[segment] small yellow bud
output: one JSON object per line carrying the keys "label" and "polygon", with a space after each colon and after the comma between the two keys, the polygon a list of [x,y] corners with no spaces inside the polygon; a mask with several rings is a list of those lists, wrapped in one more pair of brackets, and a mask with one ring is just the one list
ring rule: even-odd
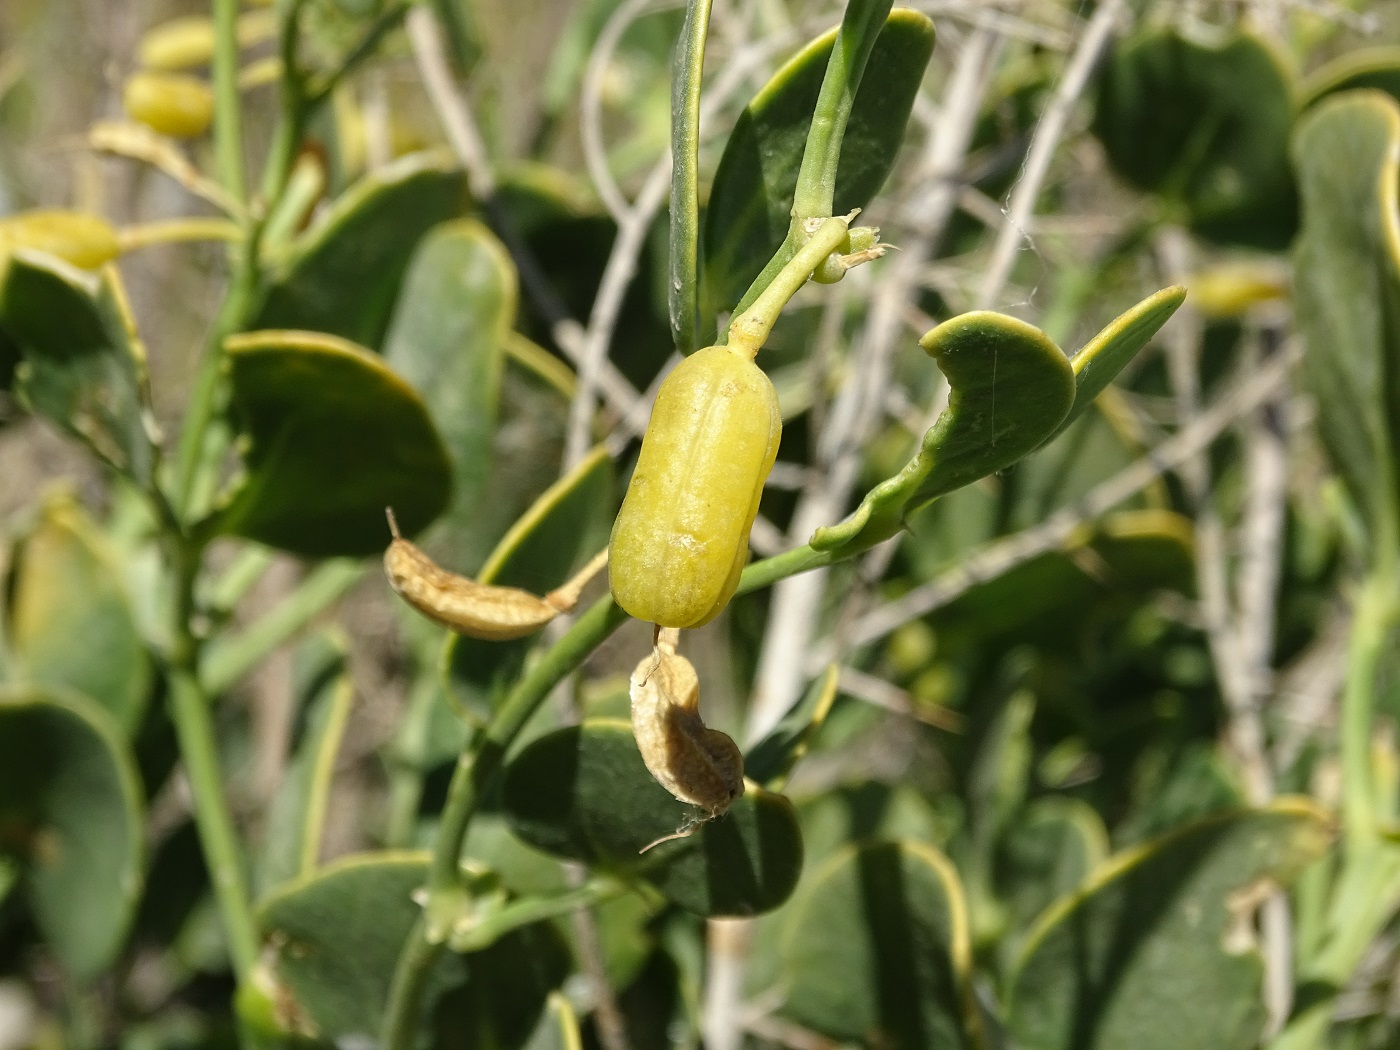
{"label": "small yellow bud", "polygon": [[127,79],[123,95],[124,107],[131,117],[160,133],[175,138],[192,138],[201,135],[208,129],[213,117],[213,94],[208,84],[197,78],[182,74],[141,72]]}
{"label": "small yellow bud", "polygon": [[0,256],[16,248],[27,248],[48,253],[82,269],[97,269],[116,257],[121,252],[117,233],[106,221],[95,215],[63,210],[30,210],[0,219]]}

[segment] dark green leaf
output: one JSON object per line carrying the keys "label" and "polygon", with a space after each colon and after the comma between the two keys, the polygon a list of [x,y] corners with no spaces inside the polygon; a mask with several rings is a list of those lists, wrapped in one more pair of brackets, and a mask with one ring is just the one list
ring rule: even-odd
{"label": "dark green leaf", "polygon": [[[428,854],[387,852],[346,858],[272,895],[257,912],[279,1006],[291,1024],[282,1025],[336,1039],[355,1035],[377,1039],[398,953],[421,911],[412,896],[427,880]],[[423,1022],[438,1032],[434,1045],[522,1047],[536,1027],[548,996],[568,970],[559,935],[545,923],[512,932],[488,949],[462,956],[441,952],[429,973]]]}
{"label": "dark green leaf", "polygon": [[316,333],[257,332],[232,338],[228,344],[235,411],[248,440],[244,455],[247,477],[218,516],[220,530],[308,556],[359,555],[380,551],[388,541],[384,509],[392,506],[406,535],[420,531],[446,507],[451,491],[451,461],[419,395],[376,356],[342,340]]}
{"label": "dark green leaf", "polygon": [[787,918],[779,948],[785,997],[780,1012],[800,1024],[837,1040],[901,1050],[920,1050],[927,1047],[970,1048],[980,1046],[971,982],[971,949],[966,908],[953,864],[931,847],[907,841],[852,845],[836,853],[807,885]]}
{"label": "dark green leaf", "polygon": [[293,701],[299,720],[305,725],[268,813],[258,874],[262,891],[295,878],[309,876],[319,863],[322,835],[335,764],[355,693],[346,669],[346,642],[317,634],[299,648]]}
{"label": "dark green leaf", "polygon": [[442,524],[450,535],[437,538],[435,549],[461,571],[471,571],[479,564],[491,539],[475,526],[491,472],[504,349],[515,316],[517,293],[515,268],[507,252],[486,227],[473,220],[460,220],[437,227],[421,242],[411,261],[384,344],[384,358],[422,397],[454,462],[453,502]]}
{"label": "dark green leaf", "polygon": [[547,999],[545,1012],[523,1050],[580,1050],[583,1044],[576,1015],[568,999],[562,994],[554,992]]}
{"label": "dark green leaf", "polygon": [[[742,113],[726,145],[712,185],[703,232],[705,263],[705,324],[711,323],[718,312],[731,309],[788,235],[797,178],[812,118],[837,31],[833,29],[808,45],[779,70]],[[833,215],[868,205],[894,167],[910,113],[935,43],[933,23],[917,11],[901,7],[890,14],[873,47],[847,124],[836,181]]]}
{"label": "dark green leaf", "polygon": [[1061,424],[1075,400],[1075,375],[1065,354],[1041,331],[1008,315],[982,311],[959,315],[929,331],[919,343],[935,360],[952,387],[947,407],[923,439],[920,450],[901,472],[869,492],[856,512],[837,525],[816,530],[810,544],[818,550],[852,552],[867,548],[899,532],[908,513],[937,497],[1006,468],[1042,444]]}
{"label": "dark green leaf", "polygon": [[0,283],[0,326],[23,356],[16,375],[16,390],[29,407],[90,447],[99,457],[146,488],[150,483],[155,458],[148,404],[145,350],[139,341],[115,269],[109,267],[99,276],[80,271],[49,255],[19,249],[9,260]]}
{"label": "dark green leaf", "polygon": [[105,711],[80,696],[50,689],[22,687],[0,690],[0,850],[21,862],[23,886],[41,933],[63,967],[76,981],[89,982],[111,966],[123,945],[140,896],[145,852],[143,803],[134,761],[118,726]]}
{"label": "dark green leaf", "polygon": [[1006,906],[1011,930],[1024,932],[1051,903],[1075,890],[1108,855],[1108,838],[1101,819],[1088,804],[1070,797],[1054,796],[1033,801],[1015,820],[1002,839],[994,871],[997,894]]}
{"label": "dark green leaf", "polygon": [[1400,373],[1400,212],[1396,191],[1400,181],[1400,103],[1378,92],[1340,94],[1319,104],[1300,121],[1293,147],[1302,198],[1303,226],[1295,256],[1295,315],[1307,346],[1303,371],[1318,405],[1319,429],[1334,465],[1375,536],[1392,536],[1400,501],[1396,479],[1400,439],[1395,430],[1397,377]]}
{"label": "dark green leaf", "polygon": [[788,800],[752,785],[724,816],[699,825],[687,838],[663,843],[643,855],[640,851],[663,837],[695,824],[704,813],[671,797],[648,773],[626,722],[600,719],[553,732],[528,745],[508,766],[504,782],[504,804],[513,828],[526,842],[558,855],[581,860],[627,875],[644,877],[676,904],[702,915],[747,915],[767,911],[781,904],[792,892],[802,865],[801,835]]}
{"label": "dark green leaf", "polygon": [[1102,867],[1083,888],[1047,913],[1034,931],[1009,988],[1009,1021],[1016,1043],[1025,1050],[1099,1050],[1129,1046],[1146,1050],[1210,1047],[1214,1050],[1249,1050],[1259,1045],[1265,1018],[1260,993],[1262,962],[1253,938],[1254,913],[1270,891],[1286,883],[1329,848],[1334,833],[1327,815],[1308,801],[1285,799],[1263,810],[1241,811],[1201,821],[1165,838],[1122,855]]}
{"label": "dark green leaf", "polygon": [[72,687],[103,706],[130,735],[140,726],[151,687],[150,665],[112,549],[78,504],[68,496],[48,500],[38,523],[18,547],[9,590],[8,631],[17,678],[41,684]]}
{"label": "dark green leaf", "polygon": [[1294,114],[1290,78],[1281,59],[1264,39],[1247,33],[1233,33],[1216,40],[1191,38],[1171,28],[1151,28],[1117,45],[1104,66],[1099,85],[1093,128],[1117,173],[1141,189],[1160,194],[1197,233],[1217,242],[1275,249],[1286,247],[1296,230],[1296,195],[1288,164],[1287,145]]}
{"label": "dark green leaf", "polygon": [[450,160],[436,153],[407,156],[363,179],[336,201],[326,216],[293,245],[288,257],[278,262],[250,329],[303,329],[331,333],[372,348],[380,347],[409,260],[420,239],[435,225],[458,214],[466,200],[465,177]]}

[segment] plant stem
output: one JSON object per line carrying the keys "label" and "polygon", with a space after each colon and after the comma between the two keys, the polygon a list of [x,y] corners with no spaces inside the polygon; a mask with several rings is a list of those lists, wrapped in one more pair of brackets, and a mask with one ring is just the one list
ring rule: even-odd
{"label": "plant stem", "polygon": [[837,168],[848,119],[871,51],[892,7],[892,0],[849,0],[841,26],[835,39],[814,112],[796,185],[792,215],[796,226],[808,218],[829,216],[832,212]]}
{"label": "plant stem", "polygon": [[699,208],[698,163],[702,75],[711,9],[711,0],[689,0],[685,20],[673,57],[671,110],[672,138],[670,280],[668,293],[670,323],[675,346],[683,353],[693,352],[697,340]]}
{"label": "plant stem", "polygon": [[235,972],[241,982],[256,962],[257,942],[240,847],[225,794],[209,701],[194,672],[199,647],[191,629],[194,587],[202,553],[201,547],[178,535],[169,536],[176,565],[174,643],[169,659],[170,713],[175,726],[181,758],[192,795],[197,829],[223,921]]}
{"label": "plant stem", "polygon": [[826,218],[756,298],[751,306],[730,323],[727,346],[753,357],[765,342],[781,311],[823,261],[845,241],[854,212],[847,216]]}
{"label": "plant stem", "polygon": [[1348,858],[1354,858],[1374,842],[1377,820],[1371,773],[1371,735],[1373,707],[1377,673],[1389,631],[1395,617],[1396,603],[1391,573],[1378,566],[1367,579],[1357,598],[1349,648],[1347,676],[1341,704],[1340,740],[1343,792],[1344,841]]}
{"label": "plant stem", "polygon": [[241,103],[237,81],[239,54],[237,36],[238,0],[212,0],[215,37],[212,64],[214,99],[214,144],[216,165],[221,185],[237,202],[246,203],[241,126]]}

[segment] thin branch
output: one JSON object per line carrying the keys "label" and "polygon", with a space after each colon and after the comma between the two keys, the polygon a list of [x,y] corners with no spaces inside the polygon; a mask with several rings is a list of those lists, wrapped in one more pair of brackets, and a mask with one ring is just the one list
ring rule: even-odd
{"label": "thin branch", "polygon": [[1127,9],[1126,0],[1105,0],[1096,9],[1074,51],[1064,75],[1038,123],[1020,176],[1011,194],[1005,221],[998,235],[977,299],[980,308],[990,308],[1000,297],[1023,239],[1052,159],[1074,107],[1107,44],[1116,22]]}

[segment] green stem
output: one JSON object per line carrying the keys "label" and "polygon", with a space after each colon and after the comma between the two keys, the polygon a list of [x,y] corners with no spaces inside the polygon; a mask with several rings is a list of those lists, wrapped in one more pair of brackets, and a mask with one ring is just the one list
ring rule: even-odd
{"label": "green stem", "polygon": [[525,898],[507,905],[484,920],[463,937],[453,942],[454,951],[476,951],[489,946],[513,930],[538,922],[566,915],[580,908],[592,907],[622,895],[627,887],[622,883],[612,879],[603,878],[593,880],[576,889],[552,896]]}
{"label": "green stem", "polygon": [[209,700],[194,672],[199,647],[190,627],[194,613],[194,587],[202,553],[201,548],[178,536],[170,536],[176,566],[174,644],[169,657],[170,712],[176,731],[180,754],[193,799],[196,825],[225,929],[235,973],[241,981],[256,963],[257,941],[240,847],[224,788]]}
{"label": "green stem", "polygon": [[1341,704],[1340,744],[1342,768],[1344,840],[1348,858],[1354,858],[1374,842],[1377,827],[1376,804],[1371,772],[1371,734],[1377,673],[1396,611],[1395,588],[1392,573],[1378,566],[1368,578],[1358,596],[1350,637],[1346,681]]}
{"label": "green stem", "polygon": [[221,639],[210,647],[201,665],[200,676],[204,689],[213,697],[222,694],[262,660],[267,654],[290,639],[365,576],[363,563],[348,559],[335,559],[321,563],[289,594],[268,613],[241,633]]}
{"label": "green stem", "polygon": [[214,99],[214,144],[216,165],[221,186],[240,203],[246,203],[241,126],[241,101],[237,80],[238,76],[239,48],[237,38],[238,0],[212,0],[215,37],[212,64]]}
{"label": "green stem", "polygon": [[828,256],[842,246],[855,212],[848,216],[827,218],[808,238],[806,242],[772,279],[749,308],[732,320],[729,329],[727,345],[752,357],[763,345],[782,310]]}
{"label": "green stem", "polygon": [[871,51],[892,7],[892,0],[850,0],[831,52],[808,135],[796,187],[792,215],[797,224],[808,218],[829,216],[833,209],[836,174],[848,118]]}
{"label": "green stem", "polygon": [[805,545],[753,563],[743,570],[736,593],[742,595],[770,586],[788,577],[852,557],[861,551],[837,552],[819,551]]}
{"label": "green stem", "polygon": [[443,946],[428,940],[426,916],[420,914],[403,945],[392,980],[386,1005],[384,1027],[380,1043],[387,1050],[411,1050],[415,1043],[423,995],[432,966]]}

